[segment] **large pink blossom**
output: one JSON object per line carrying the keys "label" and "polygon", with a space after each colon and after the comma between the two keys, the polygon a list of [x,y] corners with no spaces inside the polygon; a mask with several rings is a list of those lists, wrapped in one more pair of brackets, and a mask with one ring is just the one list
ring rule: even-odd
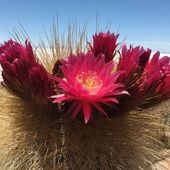
{"label": "large pink blossom", "polygon": [[111,61],[105,64],[105,58],[102,56],[95,57],[92,53],[85,54],[81,53],[76,56],[74,55],[69,56],[62,64],[61,69],[64,75],[64,79],[56,76],[54,78],[58,83],[58,87],[60,90],[58,94],[52,96],[50,97],[54,99],[53,103],[64,102],[62,101],[72,102],[67,112],[71,112],[73,118],[83,109],[84,118],[86,123],[88,122],[91,116],[93,107],[100,112],[107,117],[107,114],[103,108],[102,108],[101,104],[104,104],[110,106],[114,104],[119,102],[115,96],[123,94],[128,94],[127,92],[122,90],[123,84],[117,82],[117,78],[120,76],[121,72],[117,72],[113,73],[114,64],[115,63]]}

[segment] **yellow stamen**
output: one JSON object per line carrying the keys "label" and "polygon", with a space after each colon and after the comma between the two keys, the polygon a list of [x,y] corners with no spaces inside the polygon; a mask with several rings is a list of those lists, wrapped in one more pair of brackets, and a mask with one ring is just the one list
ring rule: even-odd
{"label": "yellow stamen", "polygon": [[86,90],[88,90],[91,95],[93,95],[97,93],[101,88],[103,84],[102,80],[99,78],[96,72],[89,71],[87,72],[83,72],[79,73],[76,77],[77,82],[81,84]]}

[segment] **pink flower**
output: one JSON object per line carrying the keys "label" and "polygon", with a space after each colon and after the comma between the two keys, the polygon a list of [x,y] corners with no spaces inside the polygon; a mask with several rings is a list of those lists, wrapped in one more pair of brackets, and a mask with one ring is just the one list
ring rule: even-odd
{"label": "pink flower", "polygon": [[38,103],[44,103],[44,102],[48,97],[51,93],[49,93],[50,89],[52,92],[51,85],[49,87],[49,81],[51,81],[47,72],[40,64],[38,64],[34,55],[33,52],[31,45],[27,40],[25,43],[25,47],[22,45],[18,43],[11,40],[9,40],[9,41],[0,46],[0,63],[2,67],[3,71],[2,70],[2,75],[6,86],[14,92],[20,95],[24,96],[28,98],[32,96]]}
{"label": "pink flower", "polygon": [[151,53],[151,50],[145,50],[139,46],[133,48],[131,45],[129,49],[127,49],[126,45],[123,45],[122,48],[121,56],[119,60],[118,66],[118,70],[126,71],[125,72],[125,73],[123,77],[122,78],[122,82],[128,87],[126,88],[130,88],[141,75],[143,71]]}
{"label": "pink flower", "polygon": [[30,44],[27,40],[25,44],[27,46],[25,47],[18,43],[11,40],[8,40],[10,41],[3,43],[5,44],[0,47],[0,63],[2,67],[3,70],[2,73],[3,78],[7,86],[14,88],[18,91],[22,93],[24,91],[26,94],[28,90],[29,79],[28,81],[28,70],[37,63],[36,62],[36,61],[33,54],[31,45]]}
{"label": "pink flower", "polygon": [[119,34],[116,34],[116,35],[113,33],[108,32],[106,33],[100,32],[99,34],[95,34],[93,37],[93,45],[92,47],[89,43],[90,47],[90,48],[94,55],[95,56],[97,57],[98,55],[103,54],[105,57],[105,61],[106,63],[112,60],[114,57],[115,50],[117,46],[116,42],[118,38]]}
{"label": "pink flower", "polygon": [[117,79],[121,74],[120,72],[112,73],[114,65],[112,61],[105,63],[103,56],[96,57],[91,53],[84,54],[82,53],[76,56],[72,55],[68,57],[69,58],[62,63],[61,69],[64,75],[63,79],[59,77],[55,76],[54,78],[58,83],[58,88],[60,88],[60,93],[50,97],[55,99],[52,103],[64,102],[62,101],[67,101],[72,103],[69,108],[67,112],[72,112],[73,119],[82,109],[84,114],[85,124],[89,121],[92,113],[92,109],[95,108],[100,112],[107,117],[107,114],[101,106],[100,104],[104,104],[110,106],[115,103],[118,103],[116,96],[123,94],[127,94],[127,92],[122,90],[123,84],[121,83],[117,83]]}
{"label": "pink flower", "polygon": [[159,97],[165,98],[169,98],[170,96],[170,75],[168,76],[160,83],[156,89],[156,94],[159,94],[161,96]]}
{"label": "pink flower", "polygon": [[160,58],[160,53],[158,52],[156,53],[155,53],[151,59],[147,61],[146,65],[143,72],[139,78],[135,81],[134,85],[129,88],[128,91],[130,93],[130,97],[125,102],[130,108],[132,103],[132,107],[137,106],[137,107],[142,106],[148,106],[154,104],[158,102],[166,99],[170,97],[170,57],[166,57]]}
{"label": "pink flower", "polygon": [[141,83],[140,87],[140,91],[144,93],[152,93],[153,96],[159,95],[159,99],[160,98],[164,96],[169,96],[170,98],[170,90],[169,86],[170,82],[169,76],[170,78],[170,57],[164,56],[166,57],[158,58],[160,57],[160,53],[158,52],[154,54],[151,60],[147,62],[144,72],[141,78],[142,83]]}
{"label": "pink flower", "polygon": [[160,95],[165,98],[168,97],[169,99],[170,95],[170,57],[164,56],[166,57],[164,57],[159,60],[159,64],[160,72],[161,76],[160,77],[161,81],[157,88],[156,89],[156,93]]}
{"label": "pink flower", "polygon": [[[25,47],[18,43],[11,40],[8,40],[10,41],[4,43],[4,45],[1,45],[0,48],[0,62],[3,69],[3,72],[6,72],[12,76],[14,76],[13,74],[15,71],[16,70],[21,72],[22,74],[19,76],[23,78],[25,77],[25,76],[23,72],[24,70],[27,71],[27,69],[33,66],[36,62],[35,58],[32,51],[32,48],[29,42],[27,40],[25,43],[26,47]],[[19,67],[17,66],[20,65]]]}

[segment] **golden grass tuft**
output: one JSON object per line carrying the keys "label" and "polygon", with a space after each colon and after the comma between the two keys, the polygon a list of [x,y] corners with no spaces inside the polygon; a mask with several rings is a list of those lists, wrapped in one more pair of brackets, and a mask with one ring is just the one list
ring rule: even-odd
{"label": "golden grass tuft", "polygon": [[79,28],[79,30],[76,25],[72,25],[70,24],[66,33],[65,34],[63,33],[59,34],[58,29],[58,28],[54,22],[51,28],[51,33],[49,36],[45,30],[46,40],[47,43],[45,43],[43,39],[39,44],[38,47],[35,52],[39,60],[51,74],[52,72],[52,70],[56,60],[61,59],[68,56],[72,53],[78,53],[84,51],[86,51],[86,38],[87,40],[86,31],[86,24],[84,24],[83,28]]}

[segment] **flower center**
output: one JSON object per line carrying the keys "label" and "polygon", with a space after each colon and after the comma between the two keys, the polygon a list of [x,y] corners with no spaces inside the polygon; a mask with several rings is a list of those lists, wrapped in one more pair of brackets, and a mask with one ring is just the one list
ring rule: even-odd
{"label": "flower center", "polygon": [[84,88],[89,91],[89,92],[91,95],[95,95],[101,88],[103,84],[103,81],[98,77],[97,72],[87,71],[89,72],[83,72],[79,73],[76,77],[77,82],[81,84],[83,87]]}

